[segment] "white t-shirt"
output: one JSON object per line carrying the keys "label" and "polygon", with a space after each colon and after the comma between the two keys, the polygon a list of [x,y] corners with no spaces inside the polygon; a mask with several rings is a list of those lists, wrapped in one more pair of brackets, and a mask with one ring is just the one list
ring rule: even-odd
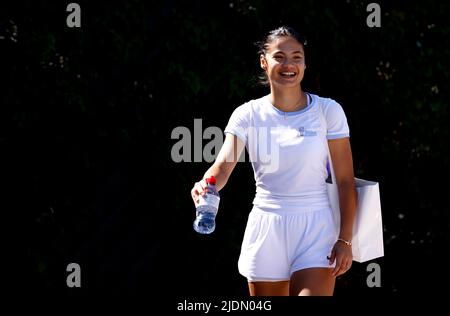
{"label": "white t-shirt", "polygon": [[256,186],[256,194],[252,204],[261,208],[281,209],[294,208],[329,207],[325,181],[328,175],[326,166],[327,162],[327,139],[333,139],[349,137],[349,129],[344,111],[338,103],[331,99],[308,94],[308,104],[304,109],[293,112],[283,112],[276,108],[270,101],[269,96],[250,101],[236,108],[232,114],[224,133],[232,133],[244,141],[253,167]]}

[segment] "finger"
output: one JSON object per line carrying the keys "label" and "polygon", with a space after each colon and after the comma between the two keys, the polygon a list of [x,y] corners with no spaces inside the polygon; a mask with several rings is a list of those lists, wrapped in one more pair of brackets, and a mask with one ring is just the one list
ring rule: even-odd
{"label": "finger", "polygon": [[337,256],[336,260],[336,264],[334,269],[333,270],[333,276],[338,276],[340,271],[341,271],[342,267],[342,260],[341,256]]}
{"label": "finger", "polygon": [[198,200],[198,194],[197,194],[193,192],[191,196],[192,199],[195,205],[196,206],[197,206],[199,198]]}
{"label": "finger", "polygon": [[351,269],[350,268],[352,265],[352,260],[351,259],[347,259],[346,261],[346,265],[345,263],[347,269]]}
{"label": "finger", "polygon": [[200,190],[202,190],[200,186],[196,183],[194,187],[191,191],[191,196],[194,202],[197,203],[198,203],[199,197],[201,193]]}
{"label": "finger", "polygon": [[338,272],[336,276],[337,276],[341,275],[345,273],[350,269],[351,265],[351,261],[347,259],[345,260],[343,260],[339,271]]}
{"label": "finger", "polygon": [[344,266],[341,266],[339,270],[337,271],[335,276],[337,277],[345,273],[347,270]]}
{"label": "finger", "polygon": [[194,200],[199,194],[198,189],[194,184],[194,186],[191,191],[191,196]]}
{"label": "finger", "polygon": [[348,260],[346,266],[346,271],[350,270],[350,269],[352,265],[352,260]]}
{"label": "finger", "polygon": [[349,268],[346,266],[342,266],[341,270],[339,271],[337,276],[339,276],[345,274],[348,270]]}
{"label": "finger", "polygon": [[206,180],[202,179],[204,180],[202,180],[198,183],[201,189],[200,194],[203,195],[207,192],[208,184],[207,186]]}
{"label": "finger", "polygon": [[203,195],[205,194],[205,190],[206,188],[205,186],[204,188],[200,182],[196,182],[194,188],[197,195]]}

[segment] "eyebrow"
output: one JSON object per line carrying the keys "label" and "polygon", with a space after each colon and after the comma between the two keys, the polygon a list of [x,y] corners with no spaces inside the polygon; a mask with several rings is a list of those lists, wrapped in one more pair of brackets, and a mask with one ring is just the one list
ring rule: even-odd
{"label": "eyebrow", "polygon": [[[303,55],[303,52],[301,51],[295,51],[291,53],[294,54],[299,54]],[[272,54],[274,55],[278,53],[285,54],[283,51],[276,51]]]}

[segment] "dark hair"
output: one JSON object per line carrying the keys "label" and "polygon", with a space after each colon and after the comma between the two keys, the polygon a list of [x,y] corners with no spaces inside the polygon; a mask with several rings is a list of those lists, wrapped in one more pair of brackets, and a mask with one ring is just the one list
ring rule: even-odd
{"label": "dark hair", "polygon": [[298,41],[304,48],[307,43],[306,38],[300,35],[296,30],[291,27],[287,26],[281,26],[267,33],[261,41],[255,42],[258,49],[258,54],[266,54],[269,44],[275,40],[281,37],[292,37]]}
{"label": "dark hair", "polygon": [[[264,36],[262,40],[255,43],[258,49],[258,55],[266,54],[269,45],[275,40],[281,37],[291,37],[297,40],[304,48],[307,44],[306,38],[298,33],[294,28],[287,26],[281,26],[269,32]],[[269,81],[265,71],[259,76],[259,83],[265,86],[269,86]]]}

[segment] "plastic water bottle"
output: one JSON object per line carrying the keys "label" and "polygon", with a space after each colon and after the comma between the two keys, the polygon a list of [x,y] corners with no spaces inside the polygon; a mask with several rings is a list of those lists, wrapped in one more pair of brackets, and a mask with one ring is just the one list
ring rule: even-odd
{"label": "plastic water bottle", "polygon": [[196,218],[193,224],[194,230],[199,233],[204,234],[209,234],[213,232],[215,228],[215,218],[217,214],[220,200],[220,197],[215,185],[217,180],[212,176],[206,179],[207,186],[206,190],[206,194],[199,197],[199,203],[196,208]]}

